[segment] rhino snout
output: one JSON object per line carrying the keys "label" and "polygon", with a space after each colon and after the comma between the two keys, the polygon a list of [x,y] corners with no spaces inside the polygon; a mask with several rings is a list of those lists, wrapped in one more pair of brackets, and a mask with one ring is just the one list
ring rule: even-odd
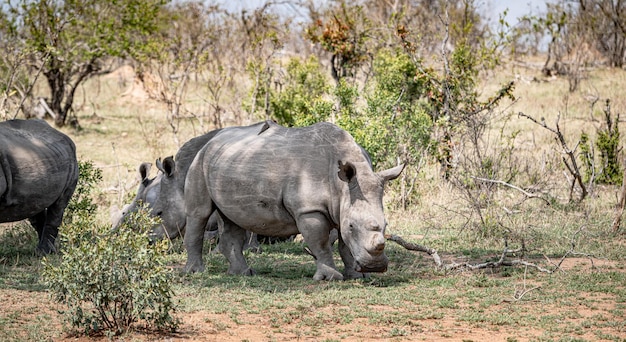
{"label": "rhino snout", "polygon": [[387,270],[388,264],[388,260],[385,256],[383,259],[378,262],[374,263],[373,262],[365,264],[360,262],[357,260],[355,260],[355,269],[357,272],[364,273],[372,273],[376,272],[379,273],[386,272]]}

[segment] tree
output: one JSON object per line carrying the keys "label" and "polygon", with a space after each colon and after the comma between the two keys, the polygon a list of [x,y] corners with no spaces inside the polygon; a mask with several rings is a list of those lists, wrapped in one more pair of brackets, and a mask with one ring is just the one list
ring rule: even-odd
{"label": "tree", "polygon": [[313,42],[321,45],[324,50],[328,51],[331,55],[331,66],[332,76],[338,84],[343,77],[355,77],[355,70],[371,58],[370,54],[367,48],[367,42],[370,37],[371,25],[369,19],[365,14],[362,6],[347,6],[343,0],[337,7],[329,9],[325,16],[325,19],[316,19],[308,26],[305,32],[306,38]]}
{"label": "tree", "polygon": [[610,66],[621,68],[624,64],[626,53],[626,2],[619,0],[579,0],[579,14],[579,20],[586,24],[584,28],[593,33],[591,45],[596,47],[608,60]]}
{"label": "tree", "polygon": [[64,1],[44,0],[31,1],[19,0],[14,4],[10,3],[0,9],[7,16],[14,19],[11,24],[3,28],[4,34],[17,36],[24,45],[24,51],[28,51],[28,59],[34,65],[40,65],[50,91],[49,106],[57,126],[64,126],[72,110],[75,93],[79,86],[91,77],[106,72],[112,57],[122,57],[140,53],[151,32],[156,28],[155,16],[166,0],[118,0],[114,1],[94,0],[68,0]]}

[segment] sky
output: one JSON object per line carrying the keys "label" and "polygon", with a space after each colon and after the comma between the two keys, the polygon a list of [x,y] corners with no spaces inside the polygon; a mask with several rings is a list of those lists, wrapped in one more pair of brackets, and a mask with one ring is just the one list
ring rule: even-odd
{"label": "sky", "polygon": [[487,13],[489,13],[489,19],[495,22],[499,19],[499,14],[503,12],[508,8],[508,12],[505,18],[508,23],[513,26],[518,22],[518,18],[528,14],[537,15],[546,11],[546,3],[550,3],[554,1],[538,0],[485,0],[481,1],[479,0],[478,6],[483,6]]}
{"label": "sky", "polygon": [[[478,7],[486,12],[488,18],[494,22],[497,22],[500,13],[502,13],[508,7],[509,11],[505,19],[508,21],[511,26],[517,24],[517,19],[527,14],[538,14],[545,11],[546,7],[546,2],[551,2],[555,0],[476,0],[476,4]],[[255,8],[266,2],[266,0],[215,0],[226,8],[232,11],[238,11],[244,8]],[[327,0],[318,0],[322,2]]]}

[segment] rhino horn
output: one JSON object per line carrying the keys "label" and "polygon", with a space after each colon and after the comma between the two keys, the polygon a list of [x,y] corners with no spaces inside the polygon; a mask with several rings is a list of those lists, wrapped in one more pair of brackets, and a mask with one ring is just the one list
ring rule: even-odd
{"label": "rhino horn", "polygon": [[378,175],[383,178],[385,182],[396,178],[400,175],[403,170],[405,166],[405,164],[401,164],[397,166],[389,169],[378,172]]}

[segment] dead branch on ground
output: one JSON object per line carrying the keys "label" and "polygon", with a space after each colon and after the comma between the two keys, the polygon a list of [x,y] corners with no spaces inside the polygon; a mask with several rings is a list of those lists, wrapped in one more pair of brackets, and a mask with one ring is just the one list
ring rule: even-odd
{"label": "dead branch on ground", "polygon": [[491,261],[477,264],[465,263],[452,263],[443,267],[447,270],[467,269],[474,270],[488,268],[497,268],[503,266],[518,266],[520,265],[528,267],[532,267],[536,269],[541,272],[548,273],[553,273],[553,271],[542,267],[536,264],[521,259],[507,260],[506,261],[506,257],[511,254],[515,254],[523,251],[523,248],[512,250],[505,247],[498,261]]}
{"label": "dead branch on ground", "polygon": [[[515,249],[509,249],[505,240],[505,246],[498,260],[474,264],[468,262],[462,263],[453,262],[449,264],[444,264],[438,254],[437,250],[426,246],[406,241],[402,237],[391,234],[385,234],[387,240],[392,241],[409,250],[427,253],[432,257],[437,267],[446,270],[464,270],[462,269],[474,270],[490,268],[498,268],[504,266],[521,266],[530,267],[544,273],[552,274],[560,270],[562,264],[567,257],[574,256],[581,256],[590,259],[592,269],[595,269],[593,258],[596,256],[575,251],[576,247],[576,238],[581,231],[586,227],[583,224],[573,235],[570,243],[571,247],[561,258],[559,262],[555,264],[548,257],[543,255],[547,262],[553,266],[551,269],[543,267],[537,264],[524,260],[523,257],[511,260],[506,258],[512,255],[525,252],[526,248],[523,243],[521,248]],[[525,291],[527,292],[534,290],[535,288]],[[525,293],[519,296],[520,300]]]}

